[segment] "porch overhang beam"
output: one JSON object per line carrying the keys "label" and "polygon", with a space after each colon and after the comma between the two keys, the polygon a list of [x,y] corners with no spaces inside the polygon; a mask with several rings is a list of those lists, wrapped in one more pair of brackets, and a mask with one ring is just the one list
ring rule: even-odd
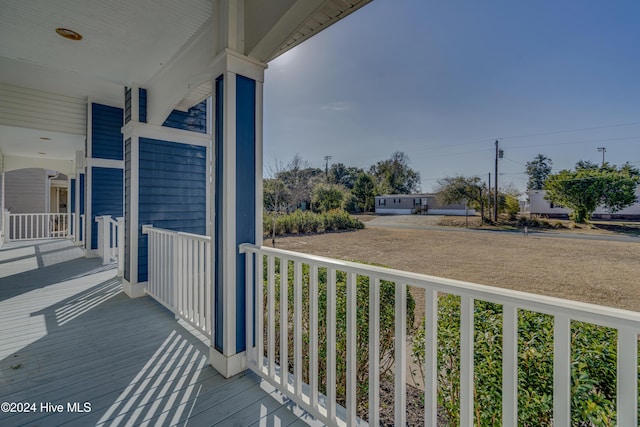
{"label": "porch overhang beam", "polygon": [[205,82],[210,82],[209,65],[215,55],[218,35],[214,27],[213,20],[209,20],[198,32],[187,45],[155,74],[153,78],[146,85],[142,82],[134,82],[131,86],[138,84],[147,89],[150,95],[147,101],[147,122],[154,125],[162,125],[178,103],[194,88]]}

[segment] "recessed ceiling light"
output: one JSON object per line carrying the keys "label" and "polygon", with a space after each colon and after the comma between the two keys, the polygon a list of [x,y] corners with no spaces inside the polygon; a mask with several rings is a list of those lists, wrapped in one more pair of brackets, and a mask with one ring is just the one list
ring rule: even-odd
{"label": "recessed ceiling light", "polygon": [[38,139],[45,141],[49,141],[52,139],[48,137],[41,137]]}
{"label": "recessed ceiling light", "polygon": [[82,40],[83,36],[77,32],[69,29],[63,28],[56,28],[56,33],[62,37],[70,40],[77,41]]}
{"label": "recessed ceiling light", "polygon": [[44,152],[38,152],[39,155],[46,155],[46,153]]}

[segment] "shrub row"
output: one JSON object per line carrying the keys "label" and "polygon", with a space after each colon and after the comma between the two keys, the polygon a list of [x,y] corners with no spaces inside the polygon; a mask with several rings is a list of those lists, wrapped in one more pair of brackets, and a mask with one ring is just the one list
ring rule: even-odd
{"label": "shrub row", "polygon": [[[276,216],[276,224],[275,222],[276,235],[291,234],[300,234],[324,232],[343,230],[352,230],[364,228],[364,224],[357,219],[352,217],[346,212],[342,210],[333,210],[321,213],[314,213],[310,211],[306,211],[296,210],[295,212],[284,215],[280,214]],[[263,223],[263,232],[265,236],[271,236],[273,229],[273,212],[264,212]]]}
{"label": "shrub row", "polygon": [[[573,321],[571,329],[571,414],[573,426],[612,426],[616,424],[617,333],[614,329]],[[553,316],[523,310],[519,310],[518,321],[518,411],[519,425],[527,427],[553,425]],[[474,404],[475,424],[485,426],[500,426],[502,413],[501,403],[502,383],[502,306],[476,300],[474,308],[475,341],[474,348]],[[460,298],[451,294],[439,298],[438,320],[438,402],[451,426],[459,424],[460,398]],[[424,320],[413,339],[413,357],[422,372],[425,352]]]}

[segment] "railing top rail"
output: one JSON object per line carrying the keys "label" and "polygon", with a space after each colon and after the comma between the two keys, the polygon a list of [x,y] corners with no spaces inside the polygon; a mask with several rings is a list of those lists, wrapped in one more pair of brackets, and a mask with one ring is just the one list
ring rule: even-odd
{"label": "railing top rail", "polygon": [[401,283],[420,288],[434,290],[445,293],[468,296],[479,300],[506,305],[551,315],[564,314],[575,320],[583,321],[613,327],[629,327],[640,331],[640,312],[625,310],[558,298],[457,280],[404,271],[378,266],[333,259],[315,255],[304,254],[275,248],[263,247],[245,243],[239,246],[240,253],[263,253],[281,257],[288,260],[314,264],[319,266],[357,274],[363,276],[374,276],[384,280]]}
{"label": "railing top rail", "polygon": [[173,235],[179,237],[183,237],[191,239],[204,241],[209,242],[211,241],[211,237],[209,236],[202,235],[184,232],[181,232],[155,227],[151,225],[143,225],[142,230],[143,234],[155,233],[158,234]]}

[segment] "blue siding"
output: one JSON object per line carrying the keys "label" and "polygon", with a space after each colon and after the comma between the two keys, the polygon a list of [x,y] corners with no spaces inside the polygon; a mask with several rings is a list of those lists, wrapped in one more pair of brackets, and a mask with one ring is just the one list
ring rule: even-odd
{"label": "blue siding", "polygon": [[140,88],[139,89],[139,122],[146,123],[147,121],[147,93],[146,89]]}
{"label": "blue siding", "polygon": [[207,124],[206,101],[204,101],[199,104],[191,108],[186,112],[174,110],[172,112],[163,124],[162,126],[200,133],[207,133],[206,122]]}
{"label": "blue siding", "polygon": [[124,123],[126,124],[130,122],[132,117],[132,105],[131,88],[126,87],[125,90],[125,98],[124,119]]}
{"label": "blue siding", "polygon": [[124,279],[131,282],[131,260],[130,256],[131,244],[131,233],[129,232],[131,225],[131,163],[131,151],[132,149],[130,137],[125,142],[125,169],[124,174],[125,196],[125,239],[124,243],[125,247],[124,272]]}
{"label": "blue siding", "polygon": [[123,110],[119,108],[102,105],[93,103],[92,106],[92,121],[91,125],[92,145],[92,158],[98,158],[116,160],[123,160],[123,137],[121,131],[123,124]]}
{"label": "blue siding", "polygon": [[95,216],[110,215],[115,218],[123,215],[123,169],[92,167],[92,183],[91,187],[92,191],[92,217],[86,220],[90,221],[91,231],[91,249],[97,249],[97,244],[98,228],[95,220]]}
{"label": "blue siding", "polygon": [[[255,91],[256,85],[255,81],[237,74],[236,83],[236,230],[236,247],[242,243],[255,243],[256,223],[255,211],[256,207],[255,166],[255,137],[256,133],[255,124]],[[237,281],[236,286],[236,311],[237,315],[236,342],[236,349],[238,353],[246,349],[246,314],[245,268],[245,255],[236,252]]]}
{"label": "blue siding", "polygon": [[157,227],[198,234],[206,234],[206,208],[207,156],[205,147],[177,143],[144,138],[140,138],[139,145],[140,160],[139,181],[138,272],[138,281],[143,282],[148,279],[147,248],[147,236],[142,234],[142,225],[151,224]]}
{"label": "blue siding", "polygon": [[218,351],[223,352],[223,325],[224,317],[223,312],[224,308],[222,278],[222,254],[221,249],[223,246],[222,234],[223,228],[222,220],[223,216],[222,204],[223,200],[223,158],[224,152],[223,145],[223,107],[224,81],[222,75],[216,79],[214,91],[215,95],[215,115],[214,119],[215,125],[214,145],[215,155],[215,192],[214,196],[215,200],[214,242],[215,264],[214,272],[215,276],[214,290],[215,338],[214,346]]}

